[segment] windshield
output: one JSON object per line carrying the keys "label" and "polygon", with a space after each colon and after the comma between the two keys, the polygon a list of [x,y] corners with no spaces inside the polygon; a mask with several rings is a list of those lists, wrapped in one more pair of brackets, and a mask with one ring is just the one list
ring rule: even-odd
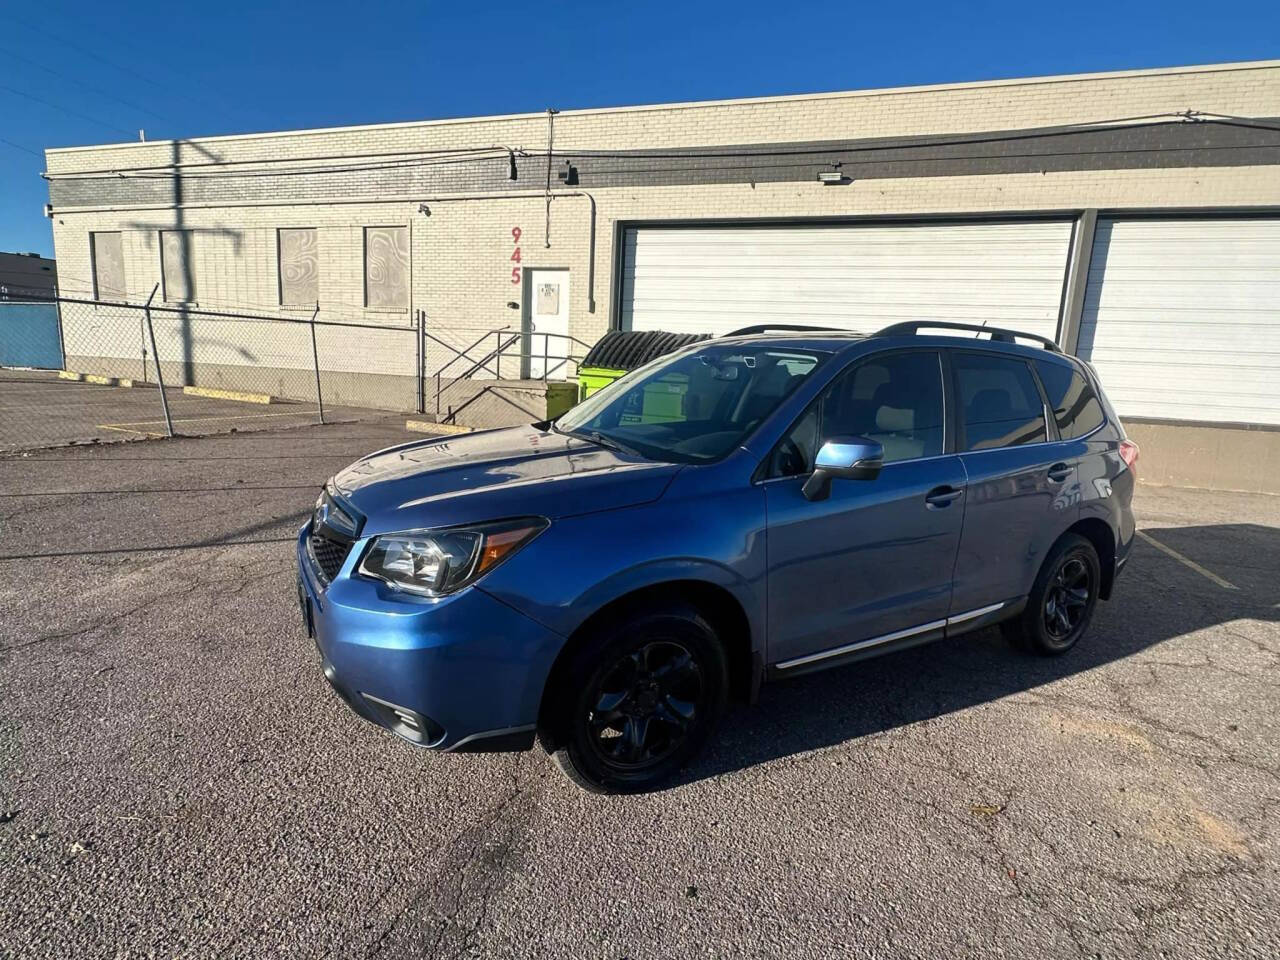
{"label": "windshield", "polygon": [[752,345],[705,345],[695,350],[664,357],[633,371],[564,414],[555,424],[559,431],[653,459],[681,462],[701,462],[719,459],[740,443],[820,363],[823,353]]}

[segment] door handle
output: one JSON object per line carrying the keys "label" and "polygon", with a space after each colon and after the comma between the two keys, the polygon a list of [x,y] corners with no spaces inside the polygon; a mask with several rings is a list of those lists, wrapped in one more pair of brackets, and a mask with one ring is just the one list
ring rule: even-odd
{"label": "door handle", "polygon": [[963,494],[963,490],[947,485],[942,485],[931,490],[926,496],[925,501],[928,508],[933,509],[940,509],[948,506]]}
{"label": "door handle", "polygon": [[1047,475],[1052,482],[1059,483],[1063,482],[1068,479],[1071,475],[1073,467],[1065,463],[1057,463],[1048,468]]}

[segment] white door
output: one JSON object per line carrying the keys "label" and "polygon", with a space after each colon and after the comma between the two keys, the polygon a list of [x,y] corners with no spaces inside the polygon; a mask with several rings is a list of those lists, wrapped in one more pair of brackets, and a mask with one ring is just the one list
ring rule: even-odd
{"label": "white door", "polygon": [[1198,219],[1099,219],[1096,231],[1077,353],[1094,364],[1119,415],[1208,422],[1280,425],[1280,218]]}
{"label": "white door", "polygon": [[722,334],[736,328],[770,322],[835,327],[870,332],[896,322],[925,319],[982,323],[1056,337],[1072,224],[1063,220],[974,223],[783,225],[720,227],[638,227],[625,232],[621,328]]}
{"label": "white door", "polygon": [[573,352],[568,338],[569,326],[569,270],[529,269],[527,273],[529,285],[528,310],[529,319],[527,343],[528,375],[533,379],[563,380],[576,375],[576,368],[568,358]]}

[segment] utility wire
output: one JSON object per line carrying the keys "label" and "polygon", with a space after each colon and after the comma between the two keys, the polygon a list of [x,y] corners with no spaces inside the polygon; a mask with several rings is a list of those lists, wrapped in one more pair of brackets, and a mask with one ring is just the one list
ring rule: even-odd
{"label": "utility wire", "polygon": [[[801,168],[824,162],[853,166],[869,165],[882,162],[917,163],[967,160],[1056,158],[1134,153],[1157,154],[1191,150],[1229,150],[1280,146],[1280,142],[1207,146],[1118,147],[1113,149],[1048,150],[1017,152],[968,153],[960,157],[897,157],[888,162],[871,157],[849,160],[849,155],[926,150],[944,146],[976,146],[1015,139],[1036,139],[1036,135],[1016,137],[957,139],[944,141],[813,148],[740,151],[689,154],[671,153],[569,152],[554,155],[567,161],[584,159],[626,161],[617,167],[591,170],[594,175],[687,172],[691,167],[663,163],[675,160],[749,161],[741,163],[728,162],[700,168],[713,171],[751,170],[764,166],[775,168]],[[125,173],[63,176],[47,175],[49,180],[151,180],[164,181],[231,180],[371,172],[476,163],[493,163],[505,158],[497,154],[478,156],[412,158],[376,163],[235,172],[209,171],[198,173]],[[1280,127],[1240,123],[1240,125],[1280,131]],[[1237,121],[1212,119],[1199,122],[1232,124]],[[810,158],[786,163],[785,158]]]}
{"label": "utility wire", "polygon": [[8,146],[12,148],[35,156],[43,161],[43,154],[35,150],[0,137],[0,143]]}
{"label": "utility wire", "polygon": [[[109,174],[149,172],[154,171],[166,172],[208,167],[221,167],[259,165],[274,163],[308,163],[386,158],[410,159],[419,157],[426,158],[471,155],[484,152],[504,153],[523,158],[532,155],[522,147],[512,147],[500,144],[483,146],[418,150],[406,149],[300,157],[264,157],[244,159],[220,159],[123,167],[100,168],[55,175],[61,178]],[[243,135],[252,138],[272,137],[273,133]],[[330,128],[340,131],[344,128]]]}
{"label": "utility wire", "polygon": [[[396,153],[399,159],[357,164],[292,167],[282,171],[266,170],[236,171],[206,170],[189,173],[178,170],[171,166],[140,168],[117,168],[92,171],[75,171],[62,174],[46,174],[46,180],[65,180],[114,178],[131,179],[183,179],[218,178],[337,172],[358,172],[409,166],[447,165],[457,163],[507,160],[514,156],[522,158],[529,156],[526,151],[496,146],[445,151]],[[287,159],[228,161],[227,165],[275,163],[305,163],[326,158]],[[194,166],[219,166],[222,164],[199,164]]]}
{"label": "utility wire", "polygon": [[488,152],[488,155],[439,158],[407,158],[403,160],[340,166],[299,167],[283,170],[257,170],[237,172],[208,171],[197,173],[167,172],[147,173],[116,172],[112,174],[102,174],[91,177],[50,175],[48,179],[122,179],[143,180],[147,179],[188,181],[204,179],[215,179],[224,180],[233,178],[278,177],[356,172],[373,172],[381,170],[501,161],[507,161],[507,155]]}
{"label": "utility wire", "polygon": [[[936,138],[922,141],[812,146],[788,148],[763,145],[747,149],[652,152],[640,150],[566,150],[555,154],[556,158],[646,161],[767,159],[785,157],[832,157],[858,153],[913,150],[952,146],[973,146],[1014,141],[1046,139],[1088,132],[1105,132],[1123,125],[1164,126],[1171,121],[1225,123],[1238,123],[1268,130],[1280,128],[1252,118],[1232,117],[1187,111],[1079,123],[1045,130],[1030,130]],[[125,168],[47,176],[51,179],[89,179],[110,174],[123,179],[192,179],[220,177],[281,177],[333,173],[366,172],[397,168],[490,162],[501,159],[500,150],[525,158],[531,155],[522,149],[496,147],[459,149],[444,157],[443,151],[424,156],[412,156],[377,163],[295,167],[284,170],[257,170],[234,173],[212,170],[199,173],[180,173],[168,168]],[[1006,157],[1022,157],[1093,154],[1096,150],[1058,153],[1001,154]],[[219,166],[231,164],[297,162],[287,160],[221,161],[200,166]],[[634,172],[662,172],[680,168],[649,167]],[[1155,151],[1183,149],[1171,147],[1149,149]],[[633,168],[602,172],[631,172]],[[317,157],[308,161],[320,161],[329,158]]]}
{"label": "utility wire", "polygon": [[168,93],[182,98],[205,109],[212,107],[225,115],[231,116],[225,108],[190,96],[175,89],[172,82],[163,82],[144,75],[134,68],[116,63],[96,51],[62,35],[49,31],[46,26],[22,19],[6,12],[5,17],[8,22],[17,23],[75,50],[103,64]]}
{"label": "utility wire", "polygon": [[58,104],[24,92],[0,83],[0,90],[4,90],[10,93],[79,118],[91,122],[127,135],[131,135],[129,131],[91,116],[76,111]]}
{"label": "utility wire", "polygon": [[0,52],[13,59],[29,65],[56,77],[64,79],[104,98],[146,114],[159,120],[170,123],[180,123],[175,119],[155,112],[141,105],[107,92],[100,87],[53,69],[36,60],[26,57],[6,48],[0,47]]}

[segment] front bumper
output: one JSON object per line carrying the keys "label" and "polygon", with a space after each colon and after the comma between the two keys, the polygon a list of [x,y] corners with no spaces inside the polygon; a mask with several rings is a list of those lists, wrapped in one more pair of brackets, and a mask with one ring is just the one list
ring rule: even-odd
{"label": "front bumper", "polygon": [[302,528],[297,541],[298,589],[302,616],[320,654],[322,671],[333,687],[356,713],[416,744],[437,749],[514,749],[532,746],[541,697],[552,663],[566,640],[474,586],[442,599],[415,598],[381,583],[349,575],[365,543],[358,542],[328,587],[319,582],[306,552],[308,527]]}

